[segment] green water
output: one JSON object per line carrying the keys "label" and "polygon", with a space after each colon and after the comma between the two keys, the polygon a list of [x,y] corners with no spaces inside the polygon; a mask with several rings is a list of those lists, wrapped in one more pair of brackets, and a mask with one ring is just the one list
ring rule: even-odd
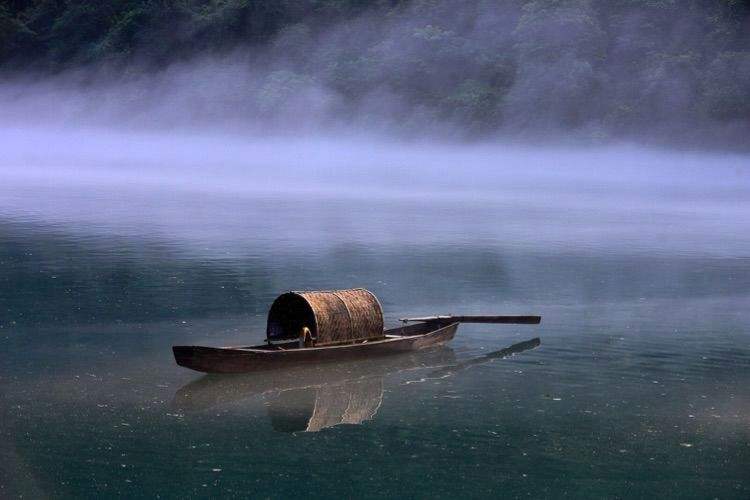
{"label": "green water", "polygon": [[[439,172],[412,196],[399,184],[347,173],[350,189],[229,191],[206,186],[200,174],[191,188],[76,179],[44,182],[16,168],[5,168],[0,204],[0,497],[56,498],[165,497],[568,497],[749,498],[750,484],[750,183],[733,162],[694,167],[686,180],[675,175],[685,164],[665,162],[666,175],[637,171],[622,179],[617,168],[589,184],[543,165],[532,175],[518,168],[509,187],[501,174],[476,171],[458,193],[442,185]],[[325,289],[366,286],[382,300],[388,326],[404,315],[463,313],[542,314],[542,325],[462,325],[450,346],[391,359],[271,375],[206,378],[173,364],[172,344],[238,345],[260,342],[264,337],[265,314],[274,296],[288,289]]]}

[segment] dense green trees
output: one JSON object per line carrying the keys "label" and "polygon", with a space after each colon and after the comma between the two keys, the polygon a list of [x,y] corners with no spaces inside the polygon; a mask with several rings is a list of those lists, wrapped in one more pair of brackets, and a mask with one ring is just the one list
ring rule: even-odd
{"label": "dense green trees", "polygon": [[648,128],[691,128],[697,123],[737,124],[750,128],[750,0],[498,0],[188,0],[11,0],[0,6],[0,66],[5,73],[30,71],[56,72],[83,64],[139,72],[156,72],[175,61],[239,51],[262,82],[248,86],[249,98],[268,114],[305,90],[319,86],[335,93],[337,115],[356,115],[361,119],[390,113],[403,124],[416,117],[457,123],[474,134],[505,130],[573,129],[621,135]]}
{"label": "dense green trees", "polygon": [[284,27],[297,22],[328,23],[354,16],[371,6],[377,7],[379,3],[358,0],[117,0],[14,0],[0,7],[0,35],[3,62],[23,65],[41,63],[53,69],[73,63],[89,62],[108,57],[125,57],[135,54],[160,62],[172,57],[184,57],[206,50],[221,50],[241,44],[257,44],[266,42]]}

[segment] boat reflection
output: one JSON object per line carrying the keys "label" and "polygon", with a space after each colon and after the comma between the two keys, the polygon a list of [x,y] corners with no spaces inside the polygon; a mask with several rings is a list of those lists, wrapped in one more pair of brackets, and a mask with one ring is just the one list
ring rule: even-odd
{"label": "boat reflection", "polygon": [[184,386],[176,392],[173,405],[183,411],[199,411],[234,403],[260,395],[265,398],[265,404],[273,429],[282,432],[313,432],[343,424],[360,424],[374,418],[382,404],[384,379],[388,375],[410,371],[421,372],[432,370],[418,381],[449,377],[465,369],[535,348],[540,345],[540,339],[536,338],[466,361],[457,362],[453,350],[444,346],[407,354],[362,361],[292,368],[288,370],[241,375],[207,375]]}
{"label": "boat reflection", "polygon": [[373,418],[382,404],[383,394],[383,377],[374,377],[365,379],[311,388],[297,389],[281,392],[269,398],[267,407],[272,427],[280,432],[313,432],[342,424],[360,424]]}
{"label": "boat reflection", "polygon": [[541,343],[540,338],[534,338],[527,341],[520,342],[500,350],[489,353],[485,355],[467,360],[452,366],[444,367],[436,370],[427,376],[428,379],[440,378],[444,378],[471,367],[487,363],[495,359],[508,357],[538,347]]}

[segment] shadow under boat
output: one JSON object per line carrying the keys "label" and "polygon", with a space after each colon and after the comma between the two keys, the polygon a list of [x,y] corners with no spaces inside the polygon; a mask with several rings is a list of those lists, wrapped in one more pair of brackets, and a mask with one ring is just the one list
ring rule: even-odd
{"label": "shadow under boat", "polygon": [[312,432],[343,424],[360,424],[375,417],[382,403],[384,377],[401,372],[433,370],[419,381],[449,377],[463,370],[538,347],[541,343],[538,337],[467,361],[457,362],[453,350],[445,346],[392,357],[328,365],[298,367],[281,372],[261,373],[244,376],[206,375],[180,388],[175,394],[173,406],[187,412],[200,411],[241,401],[259,395],[264,395],[272,427],[279,432]]}

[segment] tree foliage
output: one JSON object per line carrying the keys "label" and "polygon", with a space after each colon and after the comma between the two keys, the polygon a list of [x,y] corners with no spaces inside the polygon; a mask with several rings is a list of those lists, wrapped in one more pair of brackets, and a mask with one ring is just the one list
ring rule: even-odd
{"label": "tree foliage", "polygon": [[135,62],[140,71],[157,71],[175,61],[239,50],[265,63],[268,71],[253,97],[266,110],[289,103],[293,97],[317,87],[332,89],[349,109],[362,109],[369,96],[386,93],[396,100],[403,115],[426,113],[434,119],[458,121],[470,130],[490,131],[502,128],[599,128],[621,133],[649,125],[707,120],[750,123],[750,1],[743,0],[476,0],[214,0],[11,0],[0,6],[0,65],[5,72],[33,70],[54,72],[84,64],[106,63],[131,70]]}

